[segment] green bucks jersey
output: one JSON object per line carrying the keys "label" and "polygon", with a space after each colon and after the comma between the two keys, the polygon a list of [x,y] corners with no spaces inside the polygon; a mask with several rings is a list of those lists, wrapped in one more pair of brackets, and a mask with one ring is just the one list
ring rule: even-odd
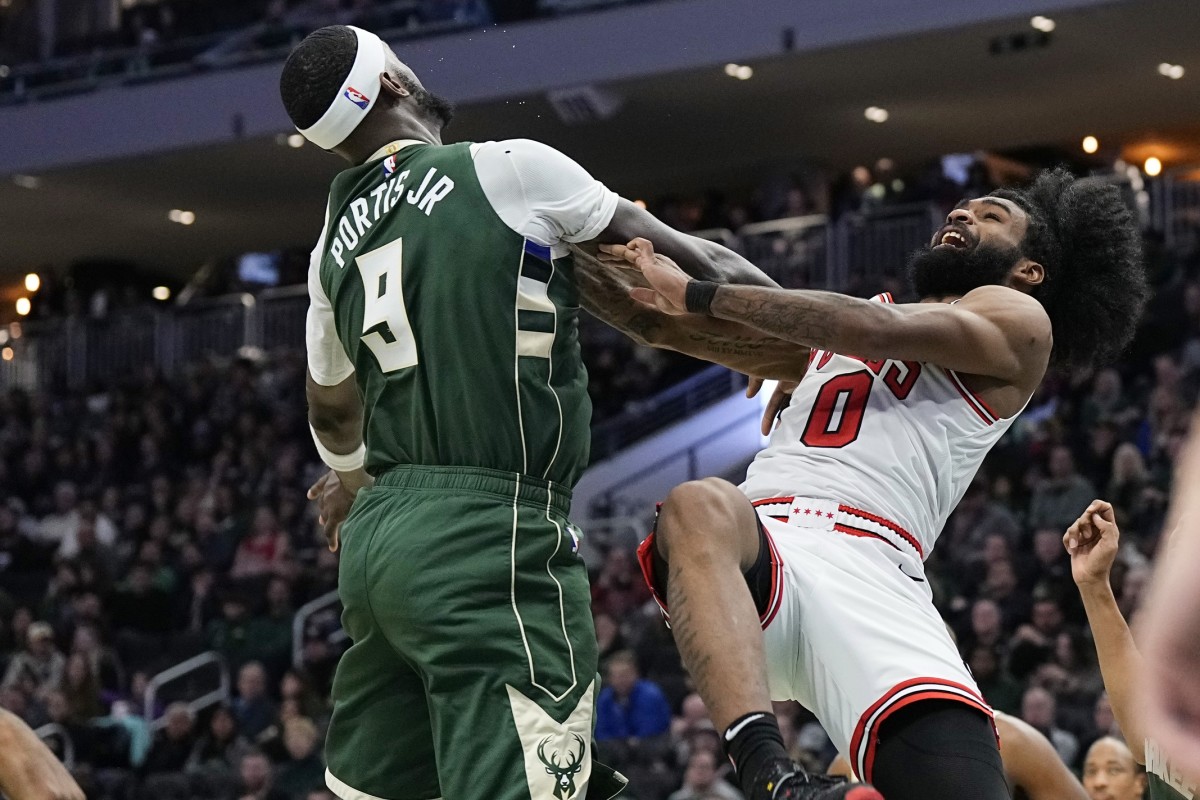
{"label": "green bucks jersey", "polygon": [[1200,786],[1186,778],[1173,767],[1154,740],[1148,738],[1145,743],[1145,751],[1148,797],[1152,800],[1194,800],[1200,796]]}
{"label": "green bucks jersey", "polygon": [[310,308],[307,334],[310,372],[318,383],[331,386],[354,374],[363,400],[367,471],[378,474],[398,465],[479,467],[524,474],[572,487],[588,460],[590,407],[577,333],[578,302],[567,244],[594,238],[610,221],[618,199],[575,163],[551,148],[525,140],[444,146],[405,141],[386,146],[364,164],[338,174],[330,190],[325,228],[309,269]]}

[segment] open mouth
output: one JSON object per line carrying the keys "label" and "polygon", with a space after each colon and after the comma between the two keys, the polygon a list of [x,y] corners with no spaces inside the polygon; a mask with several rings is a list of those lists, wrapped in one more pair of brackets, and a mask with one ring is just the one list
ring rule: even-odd
{"label": "open mouth", "polygon": [[949,247],[954,249],[963,250],[969,249],[970,243],[965,236],[954,230],[949,230],[942,235],[935,247]]}

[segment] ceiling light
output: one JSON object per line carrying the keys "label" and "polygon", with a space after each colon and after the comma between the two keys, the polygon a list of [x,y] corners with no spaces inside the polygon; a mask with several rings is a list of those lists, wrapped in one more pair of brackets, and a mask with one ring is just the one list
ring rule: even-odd
{"label": "ceiling light", "polygon": [[1044,16],[1039,15],[1031,18],[1030,23],[1033,28],[1044,33],[1051,33],[1056,27],[1055,21]]}
{"label": "ceiling light", "polygon": [[9,335],[7,330],[0,328],[0,345],[8,344],[9,339]]}
{"label": "ceiling light", "polygon": [[889,114],[887,110],[876,106],[872,106],[865,109],[864,114],[865,118],[876,123],[883,123],[888,120]]}
{"label": "ceiling light", "polygon": [[724,71],[727,76],[742,80],[749,80],[753,75],[753,69],[749,66],[729,63],[724,66]]}
{"label": "ceiling light", "polygon": [[14,350],[10,347],[4,347],[2,351],[0,351],[0,357],[2,357],[4,361],[12,361],[14,358]]}
{"label": "ceiling light", "polygon": [[1162,170],[1162,162],[1156,157],[1150,156],[1152,157],[1147,158],[1144,164],[1144,171],[1148,176],[1153,177],[1158,176]]}
{"label": "ceiling light", "polygon": [[41,183],[41,179],[35,176],[27,175],[17,174],[12,176],[13,182],[20,187],[28,189],[36,189],[40,187]]}
{"label": "ceiling light", "polygon": [[8,333],[11,339],[15,341],[21,338],[22,334],[22,327],[20,323],[16,321],[9,323]]}
{"label": "ceiling light", "polygon": [[152,295],[155,300],[161,301],[165,301],[169,300],[171,293],[169,288],[165,286],[157,286],[152,291]]}
{"label": "ceiling light", "polygon": [[35,273],[30,273],[25,276],[24,283],[26,290],[32,293],[37,292],[39,289],[41,284],[40,277]]}
{"label": "ceiling light", "polygon": [[7,78],[11,73],[11,68],[7,65],[0,64],[0,78]]}
{"label": "ceiling light", "polygon": [[1082,141],[1082,148],[1085,153],[1092,154],[1096,153],[1099,148],[1099,144],[1098,139],[1094,136],[1088,135]]}
{"label": "ceiling light", "polygon": [[31,310],[31,302],[28,297],[21,297],[17,299],[15,306],[17,314],[21,316],[25,316],[29,314]]}
{"label": "ceiling light", "polygon": [[173,222],[184,225],[192,225],[195,221],[196,216],[194,212],[188,210],[172,209],[168,214],[168,219]]}
{"label": "ceiling light", "polygon": [[288,136],[287,135],[286,142],[289,147],[298,149],[304,146],[306,140],[303,135],[296,133]]}
{"label": "ceiling light", "polygon": [[1170,79],[1177,80],[1183,77],[1185,73],[1184,67],[1180,65],[1163,62],[1158,65],[1158,70],[1159,74]]}

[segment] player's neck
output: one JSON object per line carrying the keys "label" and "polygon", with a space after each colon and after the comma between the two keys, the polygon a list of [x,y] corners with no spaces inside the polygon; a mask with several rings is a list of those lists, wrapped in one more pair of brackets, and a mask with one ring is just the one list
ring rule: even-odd
{"label": "player's neck", "polygon": [[362,165],[374,154],[392,142],[403,140],[413,140],[436,145],[442,145],[440,128],[436,128],[431,124],[416,120],[406,120],[374,129],[358,130],[343,144],[336,151],[354,165]]}

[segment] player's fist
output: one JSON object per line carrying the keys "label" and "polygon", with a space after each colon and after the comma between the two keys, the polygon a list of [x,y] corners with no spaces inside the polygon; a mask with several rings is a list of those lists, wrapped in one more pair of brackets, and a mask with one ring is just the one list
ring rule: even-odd
{"label": "player's fist", "polygon": [[671,259],[655,253],[653,245],[649,240],[640,237],[632,240],[626,245],[599,245],[600,252],[612,258],[620,259],[640,271],[646,280],[649,288],[635,288],[630,291],[630,296],[639,303],[669,315],[681,315],[686,313],[686,293],[689,276]]}
{"label": "player's fist", "polygon": [[1070,555],[1073,580],[1081,586],[1108,582],[1110,572],[1118,551],[1119,533],[1112,506],[1108,502],[1098,499],[1093,501],[1079,518],[1068,528],[1063,538],[1064,547]]}

